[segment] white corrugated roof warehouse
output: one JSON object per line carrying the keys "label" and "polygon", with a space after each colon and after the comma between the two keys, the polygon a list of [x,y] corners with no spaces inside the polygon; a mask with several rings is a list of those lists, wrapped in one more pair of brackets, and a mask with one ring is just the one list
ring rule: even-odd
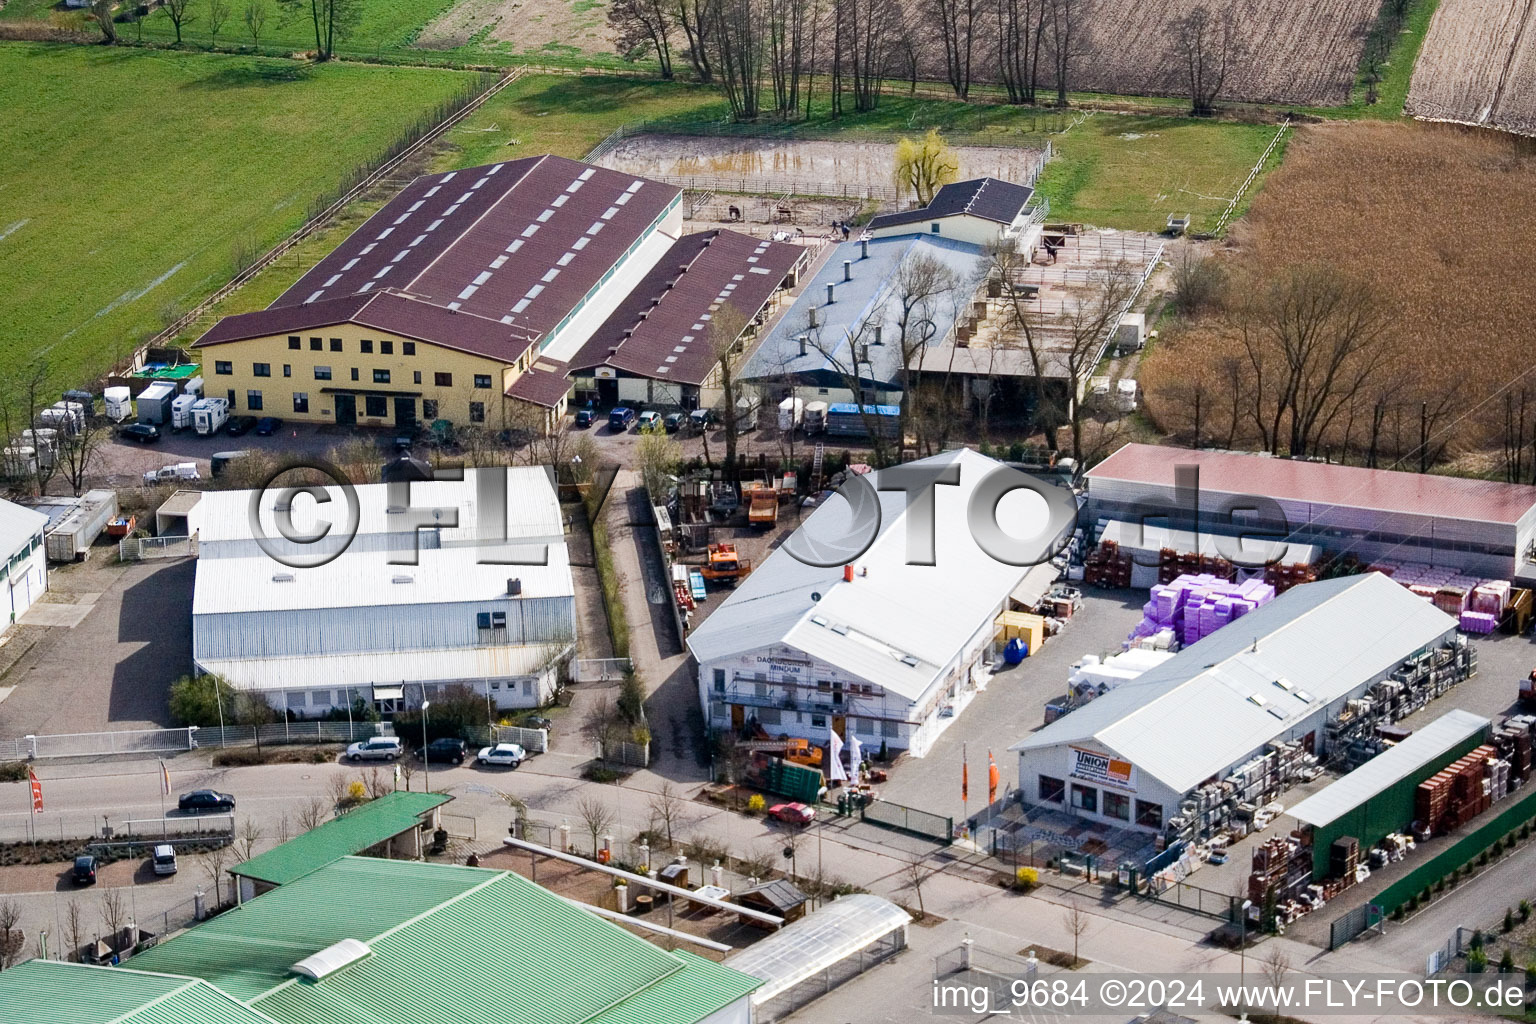
{"label": "white corrugated roof warehouse", "polygon": [[49,521],[49,517],[41,512],[0,499],[0,579],[4,580],[7,600],[5,606],[11,622],[15,622],[48,589],[47,568],[44,544],[44,531]]}
{"label": "white corrugated roof warehouse", "polygon": [[1084,818],[1157,830],[1178,811],[1179,802],[1200,784],[1224,775],[1275,741],[1301,740],[1308,749],[1322,750],[1325,727],[1343,705],[1423,651],[1457,642],[1457,621],[1377,572],[1302,585],[1187,647],[1173,658],[1034,733],[1010,748],[1019,753],[1020,786],[1027,804],[1058,805]]}
{"label": "white corrugated roof warehouse", "polygon": [[[920,756],[991,674],[988,653],[998,629],[994,621],[1031,570],[997,561],[982,549],[965,526],[968,503],[983,479],[1001,464],[962,449],[907,465],[934,468],[959,465],[959,485],[935,486],[935,565],[908,564],[908,530],[912,520],[902,491],[880,491],[881,525],[873,544],[853,562],[854,579],[845,580],[843,565],[825,568],[804,564],[782,547],[774,552],[689,636],[688,645],[699,664],[700,699],[710,728],[740,727],[753,717],[770,732],[824,741],[832,728],[846,739],[850,731],[865,745],[885,743]],[[1017,491],[998,504],[998,520],[1005,533],[1020,538],[1038,534],[1047,519],[1041,498]],[[822,538],[853,536],[850,504],[839,498],[816,510],[800,529]]]}
{"label": "white corrugated roof warehouse", "polygon": [[[323,489],[328,501],[270,490],[258,498],[260,529],[282,561],[265,552],[252,525],[252,491],[208,492],[201,503],[202,522],[193,611],[194,660],[201,671],[221,674],[237,687],[260,691],[276,705],[303,714],[323,713],[359,697],[367,701],[416,703],[448,685],[465,684],[502,707],[533,706],[548,699],[560,664],[570,656],[576,637],[574,590],[558,501],[547,472],[540,468],[466,470],[462,481],[440,480],[411,484],[406,498],[383,483],[355,487],[357,528],[348,544],[349,497],[335,485]],[[291,507],[292,533],[307,536],[329,529],[315,545],[283,540],[276,514],[279,504]],[[333,554],[323,565],[305,566]]]}

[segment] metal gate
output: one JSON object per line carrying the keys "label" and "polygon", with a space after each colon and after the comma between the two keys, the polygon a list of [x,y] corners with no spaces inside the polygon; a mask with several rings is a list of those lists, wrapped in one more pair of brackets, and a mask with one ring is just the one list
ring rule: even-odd
{"label": "metal gate", "polygon": [[1334,950],[1347,943],[1369,928],[1378,924],[1383,920],[1380,906],[1372,903],[1366,903],[1347,912],[1331,922],[1329,951]]}

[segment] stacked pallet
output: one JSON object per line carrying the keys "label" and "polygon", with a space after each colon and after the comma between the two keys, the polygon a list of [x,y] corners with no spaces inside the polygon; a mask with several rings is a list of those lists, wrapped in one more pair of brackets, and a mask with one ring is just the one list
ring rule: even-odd
{"label": "stacked pallet", "polygon": [[1417,595],[1428,600],[1441,610],[1458,619],[1462,629],[1468,633],[1487,634],[1496,629],[1511,599],[1512,589],[1508,581],[1485,581],[1462,574],[1454,569],[1410,562],[1402,563],[1384,561],[1370,565],[1369,570],[1384,573]]}
{"label": "stacked pallet", "polygon": [[1536,738],[1532,735],[1536,727],[1536,718],[1527,714],[1508,717],[1493,734],[1494,742],[1498,749],[1500,758],[1510,762],[1512,781],[1521,782],[1531,777],[1533,762],[1533,749],[1536,745]]}
{"label": "stacked pallet", "polygon": [[1106,540],[1086,556],[1084,566],[1084,582],[1089,585],[1111,588],[1125,588],[1131,586],[1132,558],[1128,552],[1122,552],[1118,544],[1111,540]]}
{"label": "stacked pallet", "polygon": [[1492,802],[1493,781],[1498,772],[1490,766],[1498,763],[1496,746],[1483,745],[1454,762],[1418,786],[1415,795],[1415,818],[1421,827],[1436,835],[1453,831],[1487,810]]}
{"label": "stacked pallet", "polygon": [[1276,594],[1282,593],[1294,586],[1315,581],[1317,577],[1314,566],[1299,564],[1275,565],[1266,567],[1263,581],[1273,587]]}
{"label": "stacked pallet", "polygon": [[1159,636],[1171,630],[1181,644],[1187,646],[1273,599],[1276,588],[1256,579],[1237,585],[1215,574],[1182,575],[1153,587],[1148,601],[1143,607],[1143,618],[1130,635],[1129,644],[1134,645],[1143,638]]}
{"label": "stacked pallet", "polygon": [[1296,834],[1284,837],[1276,836],[1255,847],[1252,856],[1252,868],[1248,883],[1248,898],[1258,905],[1278,905],[1294,899],[1310,885],[1312,866],[1311,852]]}
{"label": "stacked pallet", "polygon": [[1172,582],[1182,576],[1202,575],[1215,577],[1229,582],[1235,578],[1236,569],[1230,561],[1218,555],[1208,555],[1192,552],[1180,552],[1172,548],[1165,548],[1159,551],[1158,582],[1163,585]]}

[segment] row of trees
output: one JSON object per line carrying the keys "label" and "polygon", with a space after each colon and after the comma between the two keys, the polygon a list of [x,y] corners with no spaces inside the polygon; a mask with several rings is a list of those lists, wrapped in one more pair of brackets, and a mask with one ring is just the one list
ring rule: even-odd
{"label": "row of trees", "polygon": [[[285,20],[303,20],[313,25],[316,59],[327,60],[334,56],[337,46],[356,30],[364,11],[364,0],[244,0],[237,13],[254,47],[259,49],[263,33],[274,13]],[[174,28],[176,46],[183,45],[183,31],[199,23],[207,27],[211,47],[217,47],[219,35],[236,15],[236,0],[158,0],[158,8]],[[118,0],[91,0],[88,13],[102,33],[104,44],[117,42]],[[155,4],[150,3],[148,13],[132,19],[142,29],[143,18],[153,15]]]}
{"label": "row of trees", "polygon": [[[781,119],[809,113],[816,76],[824,76],[832,115],[842,114],[846,95],[857,113],[875,109],[884,83],[902,77],[914,87],[921,76],[942,74],[957,98],[966,99],[979,80],[1002,83],[1010,103],[1037,104],[1048,82],[1058,105],[1066,105],[1076,63],[1086,52],[1088,0],[656,0],[614,0],[608,12],[621,55],[653,54],[665,78],[674,77],[674,47],[681,49],[697,81],[718,85],[737,120],[753,120],[766,113]],[[1193,113],[1211,114],[1229,71],[1244,55],[1239,26],[1230,6],[1201,5],[1167,26],[1169,54],[1186,72]]]}

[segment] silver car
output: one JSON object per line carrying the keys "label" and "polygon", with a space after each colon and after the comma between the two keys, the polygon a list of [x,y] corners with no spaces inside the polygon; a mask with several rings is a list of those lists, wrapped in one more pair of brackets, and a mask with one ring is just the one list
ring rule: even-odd
{"label": "silver car", "polygon": [[501,743],[495,745],[481,748],[477,756],[477,763],[481,765],[501,766],[515,768],[525,761],[528,753],[519,745],[514,743]]}
{"label": "silver car", "polygon": [[395,761],[402,755],[402,743],[398,737],[390,737],[378,736],[365,741],[355,742],[347,748],[346,757],[353,762],[365,760],[380,760]]}

